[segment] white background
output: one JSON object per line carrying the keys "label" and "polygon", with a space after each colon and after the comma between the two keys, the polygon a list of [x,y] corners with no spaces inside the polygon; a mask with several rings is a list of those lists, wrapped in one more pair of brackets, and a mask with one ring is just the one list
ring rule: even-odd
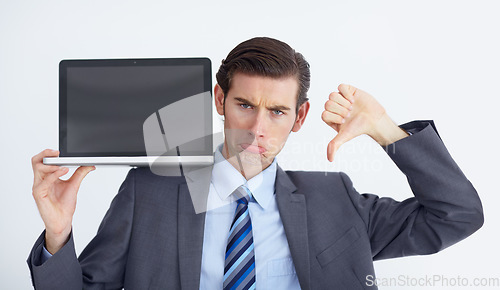
{"label": "white background", "polygon": [[[212,60],[214,75],[222,59],[235,45],[253,36],[270,36],[285,41],[304,55],[311,65],[312,79],[309,95],[312,107],[303,129],[293,134],[279,158],[280,164],[287,169],[345,171],[351,177],[357,190],[402,199],[412,195],[404,176],[380,147],[369,136],[361,136],[342,146],[333,164],[326,162],[326,144],[336,133],[321,121],[320,115],[328,95],[342,82],[352,84],[374,95],[398,124],[416,120],[432,119],[449,151],[478,192],[484,204],[485,223],[482,229],[464,241],[435,255],[388,260],[375,263],[378,278],[392,278],[407,275],[416,279],[431,275],[441,275],[449,279],[458,278],[499,277],[498,224],[500,212],[496,207],[500,202],[498,187],[498,130],[495,123],[498,117],[498,88],[500,60],[498,1],[196,1],[0,1],[0,114],[2,163],[0,178],[0,289],[29,289],[31,285],[26,259],[34,242],[44,227],[31,194],[33,177],[30,158],[45,148],[58,148],[58,64],[61,59],[86,58],[138,58],[206,56]],[[78,254],[94,235],[105,212],[129,169],[125,167],[99,167],[89,174],[81,186],[74,224],[76,246]],[[401,285],[382,289],[426,289]],[[215,125],[220,125],[220,118],[214,118]],[[433,289],[447,289],[436,284]]]}

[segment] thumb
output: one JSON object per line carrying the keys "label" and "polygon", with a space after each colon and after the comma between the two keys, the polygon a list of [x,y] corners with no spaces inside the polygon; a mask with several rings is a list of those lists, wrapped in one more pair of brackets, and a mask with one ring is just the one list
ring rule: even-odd
{"label": "thumb", "polygon": [[74,173],[68,181],[71,183],[76,183],[76,186],[80,187],[79,186],[81,183],[84,177],[90,172],[96,169],[95,166],[80,166]]}
{"label": "thumb", "polygon": [[348,141],[350,141],[349,140],[343,132],[339,132],[329,143],[327,149],[327,157],[330,162],[333,162],[335,154],[340,147],[342,145]]}

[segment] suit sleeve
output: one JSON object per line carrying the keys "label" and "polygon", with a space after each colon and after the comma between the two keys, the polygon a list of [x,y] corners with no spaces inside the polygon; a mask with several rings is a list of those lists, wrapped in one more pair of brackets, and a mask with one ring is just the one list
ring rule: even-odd
{"label": "suit sleeve", "polygon": [[404,256],[429,254],[437,252],[467,237],[477,230],[482,226],[484,217],[481,202],[475,189],[454,161],[439,136],[432,120],[428,121],[415,121],[399,126],[414,134],[383,147],[389,156],[406,176],[414,196],[401,202],[385,197],[381,198],[372,194],[360,194],[355,190],[349,177],[344,173],[340,174],[353,203],[366,226],[372,249],[373,260],[377,260]]}
{"label": "suit sleeve", "polygon": [[102,222],[95,237],[82,252],[79,258],[76,256],[72,232],[68,242],[56,253],[45,262],[41,263],[41,253],[43,249],[45,232],[42,233],[36,242],[28,258],[27,262],[30,269],[33,286],[37,289],[119,289],[123,288],[123,282],[133,218],[135,189],[135,170],[131,169],[121,186]]}

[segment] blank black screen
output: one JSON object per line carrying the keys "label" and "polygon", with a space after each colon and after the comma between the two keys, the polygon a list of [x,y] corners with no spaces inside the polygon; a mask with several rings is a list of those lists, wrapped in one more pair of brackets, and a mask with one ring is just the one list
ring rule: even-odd
{"label": "blank black screen", "polygon": [[[65,108],[61,108],[65,112],[61,114],[64,130],[61,136],[66,144],[65,156],[146,156],[143,133],[143,124],[146,119],[160,109],[174,102],[207,91],[207,86],[206,69],[203,65],[140,65],[98,66],[68,66],[61,81],[65,82]],[[211,101],[199,105],[206,106],[207,113],[211,108]],[[205,122],[211,123],[211,114],[205,114],[206,118]]]}

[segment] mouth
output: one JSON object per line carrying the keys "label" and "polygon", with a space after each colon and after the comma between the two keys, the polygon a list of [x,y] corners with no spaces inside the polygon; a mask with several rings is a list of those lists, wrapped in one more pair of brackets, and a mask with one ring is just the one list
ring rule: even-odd
{"label": "mouth", "polygon": [[250,153],[259,154],[261,154],[267,151],[264,147],[259,146],[246,143],[243,143],[239,145],[243,148],[242,149]]}

